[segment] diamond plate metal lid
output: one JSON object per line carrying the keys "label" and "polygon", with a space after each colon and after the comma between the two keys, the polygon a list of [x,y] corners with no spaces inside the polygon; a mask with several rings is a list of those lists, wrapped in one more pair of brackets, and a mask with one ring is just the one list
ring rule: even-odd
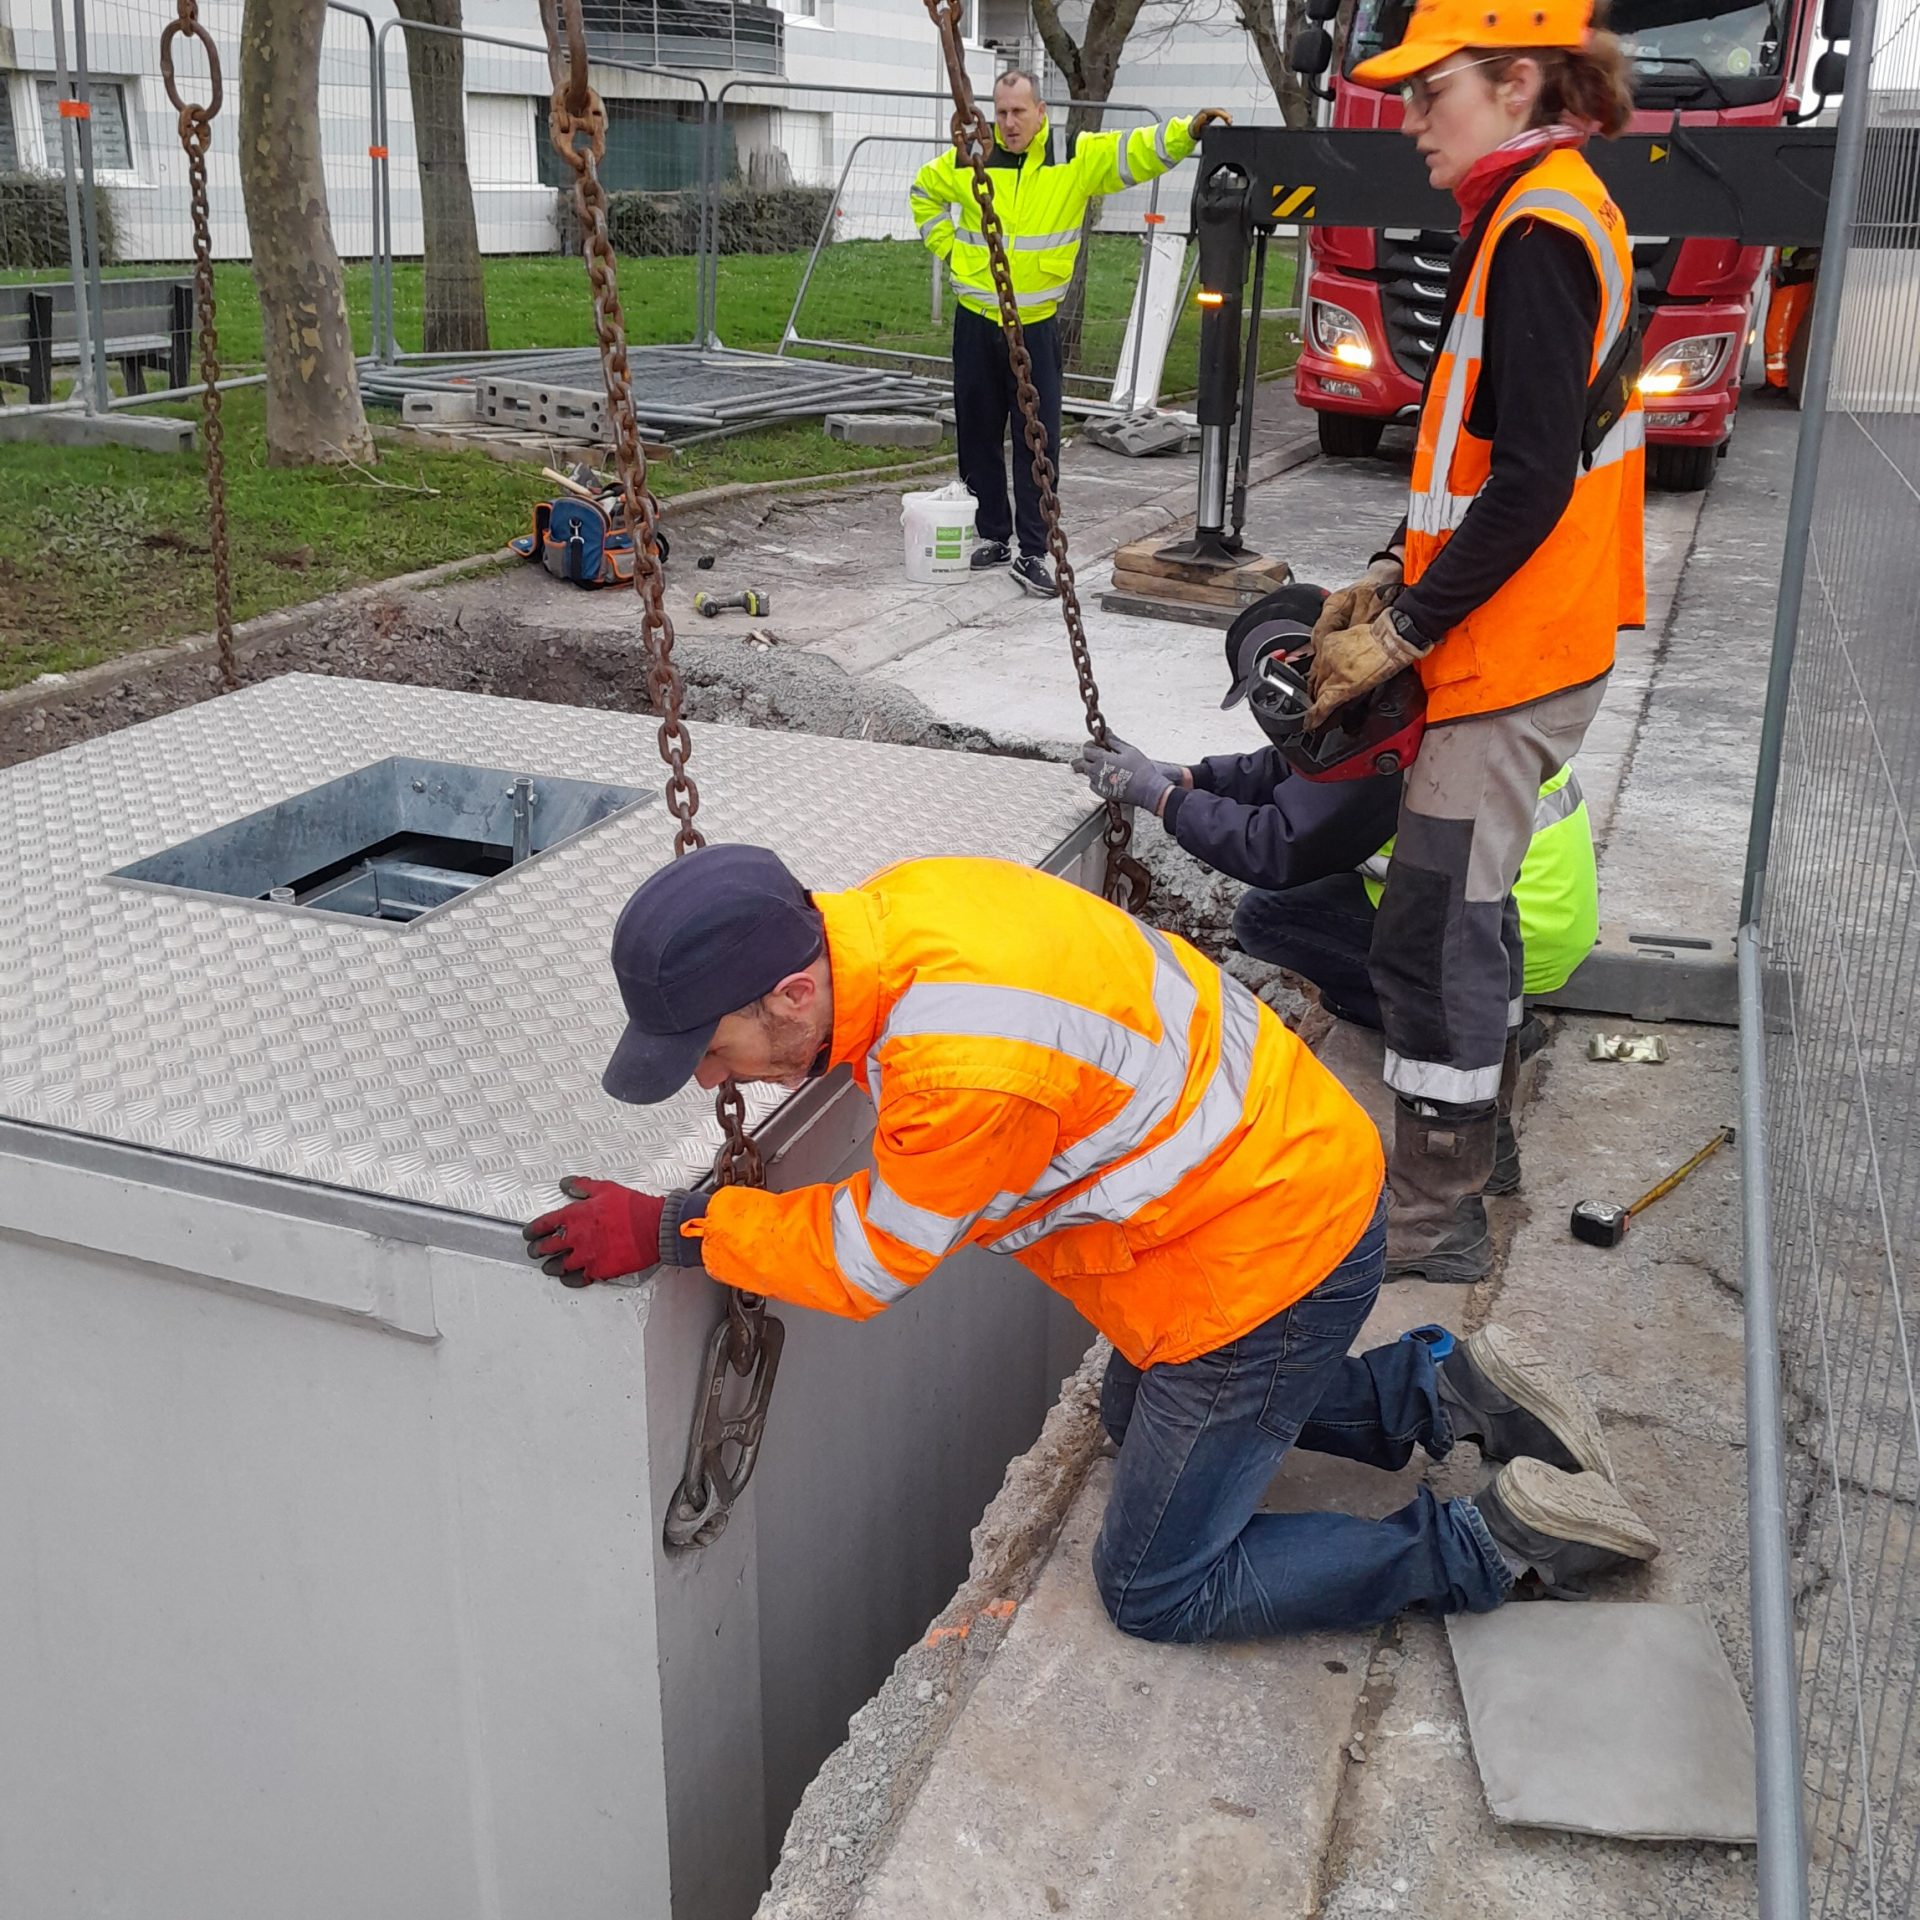
{"label": "diamond plate metal lid", "polygon": [[[112,882],[112,870],[389,755],[404,754],[659,788],[655,720],[475,695],[292,674],[0,773],[0,1115],[247,1169],[515,1221],[552,1204],[556,1180],[574,1170],[656,1187],[686,1184],[706,1172],[719,1140],[708,1096],[693,1089],[657,1109],[624,1108],[601,1092],[598,1074],[623,1022],[606,948],[614,918],[635,885],[671,855],[671,816],[658,800],[489,883],[416,928],[352,920]],[[959,852],[1041,863],[1090,815],[1086,788],[1064,769],[1040,763],[703,724],[692,730],[701,824],[710,837],[772,846],[810,886],[839,889],[900,858]],[[756,1121],[785,1096],[750,1095]]]}

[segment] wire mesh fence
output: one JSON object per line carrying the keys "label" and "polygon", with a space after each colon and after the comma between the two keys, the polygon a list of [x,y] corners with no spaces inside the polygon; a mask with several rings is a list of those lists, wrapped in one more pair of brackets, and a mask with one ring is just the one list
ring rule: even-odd
{"label": "wire mesh fence", "polygon": [[[741,79],[720,89],[713,331],[729,345],[774,342],[781,349],[932,370],[948,364],[954,294],[937,262],[922,244],[908,206],[908,188],[921,166],[951,145],[952,96],[940,90],[890,90]],[[1148,230],[1147,215],[1158,211],[1162,189],[1156,179],[1096,202],[1078,344],[1069,366],[1078,386],[1105,389],[1118,367]],[[1047,103],[1052,140],[1137,127],[1154,121],[1152,109],[1119,102],[1079,104],[1061,100]],[[975,79],[982,102],[991,98],[991,75]]]}
{"label": "wire mesh fence", "polygon": [[[1876,42],[1872,4],[1858,10],[1814,331],[1768,719],[1779,744],[1777,784],[1764,751],[1749,899],[1748,1087],[1758,1223],[1761,1323],[1749,1331],[1779,1358],[1751,1376],[1756,1459],[1780,1458],[1779,1487],[1756,1480],[1756,1688],[1762,1767],[1763,1915],[1909,1920],[1920,1911],[1920,1308],[1911,1251],[1920,1243],[1920,860],[1920,247],[1920,11],[1910,9]],[[1778,1636],[1768,1635],[1771,1526],[1784,1540]],[[1784,1760],[1788,1789],[1768,1803],[1768,1755]]]}

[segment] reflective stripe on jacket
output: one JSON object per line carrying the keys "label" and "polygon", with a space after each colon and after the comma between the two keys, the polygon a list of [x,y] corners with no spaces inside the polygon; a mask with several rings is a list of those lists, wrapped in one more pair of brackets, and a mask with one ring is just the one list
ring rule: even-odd
{"label": "reflective stripe on jacket", "polygon": [[[1575,480],[1571,501],[1552,533],[1490,598],[1440,640],[1420,663],[1429,724],[1514,707],[1596,679],[1613,665],[1616,629],[1644,622],[1644,417],[1638,393]],[[1485,232],[1434,366],[1421,410],[1407,522],[1404,577],[1415,584],[1462,523],[1491,472],[1492,444],[1467,428],[1480,371],[1488,276],[1494,248],[1517,223],[1536,219],[1572,234],[1587,250],[1602,294],[1589,375],[1597,371],[1630,316],[1633,263],[1622,217],[1588,163],[1573,149],[1559,149],[1520,175],[1506,191]]]}
{"label": "reflective stripe on jacket", "polygon": [[1373,1122],[1270,1010],[1179,938],[1153,931],[1070,883],[1010,863],[970,858],[903,862],[847,893],[815,895],[825,923],[835,999],[831,1061],[848,1064],[876,1101],[875,1171],[783,1194],[726,1186],[695,1224],[707,1270],[720,1279],[802,1305],[865,1319],[906,1295],[944,1256],[965,1243],[1010,1253],[1064,1295],[1136,1365],[1178,1362],[1221,1347],[1278,1313],[1329,1274],[1366,1229],[1382,1183],[1382,1150]]}
{"label": "reflective stripe on jacket", "polygon": [[[1010,271],[1021,321],[1038,321],[1053,313],[1071,278],[1088,201],[1152,179],[1188,157],[1197,148],[1186,119],[1174,118],[1154,126],[1062,138],[1063,152],[1056,155],[1052,126],[1044,119],[1025,153],[1016,156],[1000,144],[997,129],[990,167],[995,207],[1007,238]],[[956,299],[974,312],[998,321],[998,307],[971,168],[950,149],[921,168],[908,193],[913,217],[925,245],[948,264]]]}
{"label": "reflective stripe on jacket", "polygon": [[[1525,993],[1532,995],[1552,992],[1563,986],[1593,947],[1598,931],[1597,871],[1589,818],[1578,780],[1570,766],[1561,769],[1540,789],[1532,838],[1515,885],[1523,945]],[[1379,907],[1394,843],[1392,838],[1360,869],[1371,902]]]}

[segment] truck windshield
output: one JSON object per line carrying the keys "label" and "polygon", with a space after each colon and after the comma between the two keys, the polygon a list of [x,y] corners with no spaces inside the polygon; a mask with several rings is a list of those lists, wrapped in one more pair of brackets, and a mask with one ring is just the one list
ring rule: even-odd
{"label": "truck windshield", "polygon": [[[1713,81],[1723,78],[1739,81],[1779,75],[1786,45],[1777,5],[1767,0],[1616,0],[1608,22],[1636,64],[1636,94],[1643,96],[1699,91],[1713,95]],[[1412,11],[1411,0],[1358,0],[1347,48],[1346,69],[1400,42]]]}

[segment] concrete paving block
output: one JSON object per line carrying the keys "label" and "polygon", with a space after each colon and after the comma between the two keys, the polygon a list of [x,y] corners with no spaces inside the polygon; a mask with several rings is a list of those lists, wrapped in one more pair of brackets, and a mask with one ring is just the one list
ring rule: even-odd
{"label": "concrete paving block", "polygon": [[1554,1605],[1510,1605],[1491,1614],[1449,1616],[1447,1624],[1481,1779],[1495,1817],[1515,1824],[1640,1840],[1708,1840],[1737,1844],[1755,1839],[1754,1752],[1751,1723],[1724,1651],[1703,1606],[1622,1604]]}
{"label": "concrete paving block", "polygon": [[823,421],[829,439],[855,445],[915,448],[934,448],[941,444],[945,434],[938,419],[917,415],[847,413],[828,413]]}
{"label": "concrete paving block", "polygon": [[479,393],[473,389],[461,391],[409,392],[402,399],[401,416],[404,423],[412,425],[428,424],[457,425],[474,423],[478,417]]}
{"label": "concrete paving block", "polygon": [[190,452],[197,442],[193,421],[121,411],[90,415],[82,412],[51,409],[0,413],[0,440],[72,446],[119,444],[162,453]]}

